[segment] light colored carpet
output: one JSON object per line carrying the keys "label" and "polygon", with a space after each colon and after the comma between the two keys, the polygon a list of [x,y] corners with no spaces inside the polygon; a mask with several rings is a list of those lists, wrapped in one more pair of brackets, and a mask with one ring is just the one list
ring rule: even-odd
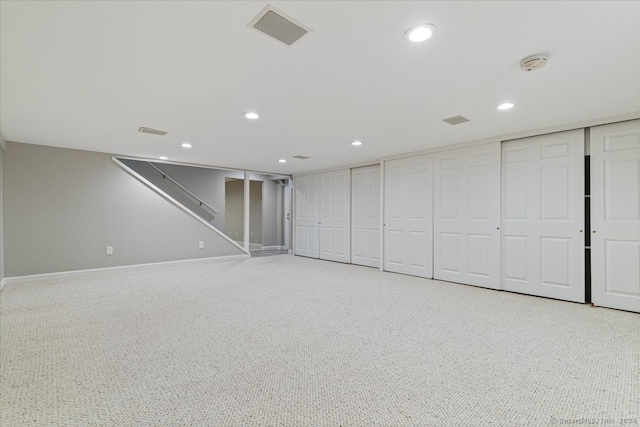
{"label": "light colored carpet", "polygon": [[640,405],[640,315],[631,313],[385,273],[372,269],[284,255],[119,273],[109,275],[7,285],[0,295],[1,371],[1,426],[524,426],[560,425],[583,418],[618,421],[622,418],[638,418]]}
{"label": "light colored carpet", "polygon": [[250,252],[252,257],[260,257],[271,256],[284,255],[288,254],[288,250],[259,250],[257,251],[252,251]]}

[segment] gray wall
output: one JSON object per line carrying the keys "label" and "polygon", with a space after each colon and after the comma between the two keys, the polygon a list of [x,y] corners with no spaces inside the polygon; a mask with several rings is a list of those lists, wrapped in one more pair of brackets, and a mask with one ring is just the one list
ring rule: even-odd
{"label": "gray wall", "polygon": [[263,216],[263,196],[262,192],[263,182],[257,181],[250,181],[250,242],[263,244],[263,226],[262,222]]}
{"label": "gray wall", "polygon": [[6,143],[1,133],[0,136],[0,281],[5,277],[4,246],[4,235],[3,202],[3,166],[4,148],[6,147]]}
{"label": "gray wall", "polygon": [[[8,148],[3,157],[5,272],[7,277],[64,271],[239,254],[244,253],[224,238],[147,187],[113,162],[108,154],[8,142]],[[114,254],[108,257],[104,251],[107,245],[114,246]],[[198,241],[205,241],[205,249],[198,249]]]}
{"label": "gray wall", "polygon": [[225,203],[225,233],[231,238],[237,241],[243,241],[243,185],[244,185],[243,181],[232,180],[225,183],[226,202]]}
{"label": "gray wall", "polygon": [[186,187],[182,184],[178,185],[172,180],[172,176],[168,175],[166,171],[159,170],[158,166],[146,161],[119,158],[118,160],[134,171],[136,173],[161,190],[176,201],[181,204],[206,222],[223,231],[217,220],[217,215],[199,204],[203,200],[196,195],[196,198],[184,191],[185,190],[179,186]]}
{"label": "gray wall", "polygon": [[[226,220],[225,229],[228,236],[237,241],[243,241],[244,237],[244,180],[233,180],[225,183],[226,200],[225,209]],[[262,195],[263,181],[250,181],[250,242],[263,244],[263,208]]]}
{"label": "gray wall", "polygon": [[155,165],[177,181],[186,188],[218,212],[211,224],[220,230],[224,232],[225,218],[225,177],[228,173],[227,171],[204,168],[165,164],[156,163]]}
{"label": "gray wall", "polygon": [[[233,184],[227,189],[225,178],[244,180],[244,172],[219,170],[199,167],[167,164],[154,162],[156,166],[218,212],[213,220],[207,211],[194,204],[192,200],[174,187],[170,181],[164,180],[158,172],[149,167],[145,161],[120,159],[155,185],[162,189],[218,229],[235,240],[242,241],[243,227],[242,198],[243,184]],[[250,227],[252,235],[249,240],[254,243],[261,243],[266,246],[282,245],[282,212],[281,201],[282,191],[279,182],[271,180],[271,176],[262,174],[250,173],[251,184]],[[227,208],[228,198],[225,194],[229,191],[233,192],[230,198],[232,206]],[[226,220],[227,212],[231,212],[233,218]]]}
{"label": "gray wall", "polygon": [[[268,246],[281,245],[278,242],[278,197],[278,193],[280,186],[278,182],[270,180],[268,176],[262,175],[263,184],[262,191],[262,242],[264,246]],[[257,174],[251,174],[252,178]]]}

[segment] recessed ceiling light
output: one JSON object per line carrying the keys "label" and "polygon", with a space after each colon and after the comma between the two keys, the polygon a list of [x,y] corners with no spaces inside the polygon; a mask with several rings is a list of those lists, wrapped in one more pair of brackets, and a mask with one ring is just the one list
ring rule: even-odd
{"label": "recessed ceiling light", "polygon": [[515,103],[511,102],[507,102],[497,106],[497,109],[500,110],[507,110],[513,108],[515,105]]}
{"label": "recessed ceiling light", "polygon": [[192,148],[192,144],[188,143],[189,142],[185,142],[181,144],[181,147],[186,148]]}
{"label": "recessed ceiling light", "polygon": [[259,114],[254,112],[246,112],[242,114],[248,119],[250,119],[254,120],[259,118]]}
{"label": "recessed ceiling light", "polygon": [[352,140],[351,145],[356,146],[360,146],[364,143],[362,141],[356,140],[357,141],[353,141]]}
{"label": "recessed ceiling light", "polygon": [[279,162],[281,163],[285,163],[288,161],[285,159],[279,159]]}
{"label": "recessed ceiling light", "polygon": [[405,33],[405,37],[409,40],[413,42],[421,42],[426,40],[430,38],[437,29],[436,25],[430,24],[421,24],[410,28]]}
{"label": "recessed ceiling light", "polygon": [[168,160],[168,157],[166,156],[160,156],[159,159],[162,160]]}

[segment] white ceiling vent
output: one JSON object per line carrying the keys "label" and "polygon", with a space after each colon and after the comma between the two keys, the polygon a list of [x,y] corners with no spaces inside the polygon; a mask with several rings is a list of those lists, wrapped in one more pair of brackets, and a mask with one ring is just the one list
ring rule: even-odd
{"label": "white ceiling vent", "polygon": [[144,127],[140,127],[138,130],[138,132],[150,134],[159,135],[163,136],[167,134],[167,133],[168,132],[155,129]]}
{"label": "white ceiling vent", "polygon": [[248,26],[277,40],[289,46],[296,42],[312,30],[296,21],[282,12],[276,9],[272,5],[267,5],[249,24]]}
{"label": "white ceiling vent", "polygon": [[443,119],[443,121],[450,124],[451,125],[456,125],[464,123],[469,121],[471,120],[467,118],[460,115],[452,117],[445,119]]}
{"label": "white ceiling vent", "polygon": [[295,155],[297,156],[293,156],[293,158],[298,159],[304,160],[308,159],[312,158],[311,157],[300,155]]}

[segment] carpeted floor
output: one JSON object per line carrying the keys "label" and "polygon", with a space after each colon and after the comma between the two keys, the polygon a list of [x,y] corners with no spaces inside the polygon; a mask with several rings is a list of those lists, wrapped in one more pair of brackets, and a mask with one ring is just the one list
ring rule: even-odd
{"label": "carpeted floor", "polygon": [[380,272],[374,269],[284,255],[116,273],[108,275],[7,285],[0,295],[0,425],[5,426],[527,426],[575,425],[581,418],[619,426],[622,418],[640,420],[640,318],[638,314]]}
{"label": "carpeted floor", "polygon": [[262,257],[269,256],[284,255],[288,254],[288,250],[260,250],[256,251],[250,251],[251,257]]}

